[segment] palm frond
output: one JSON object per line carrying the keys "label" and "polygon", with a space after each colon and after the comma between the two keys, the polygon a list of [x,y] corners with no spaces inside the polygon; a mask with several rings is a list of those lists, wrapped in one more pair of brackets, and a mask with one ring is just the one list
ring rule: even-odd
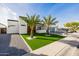
{"label": "palm frond", "polygon": [[54,25],[59,22],[54,20],[56,20],[56,18],[52,18],[52,16],[50,15],[46,17],[44,17],[43,23],[47,26],[51,25],[52,24]]}

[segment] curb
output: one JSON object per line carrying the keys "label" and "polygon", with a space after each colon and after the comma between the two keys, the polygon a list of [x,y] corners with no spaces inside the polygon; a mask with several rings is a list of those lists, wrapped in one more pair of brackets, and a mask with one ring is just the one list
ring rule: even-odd
{"label": "curb", "polygon": [[31,48],[21,35],[20,36],[29,49],[30,51],[31,53],[32,51],[32,49]]}

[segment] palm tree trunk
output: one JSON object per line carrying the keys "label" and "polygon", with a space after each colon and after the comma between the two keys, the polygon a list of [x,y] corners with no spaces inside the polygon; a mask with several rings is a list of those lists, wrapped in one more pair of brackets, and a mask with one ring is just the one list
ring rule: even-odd
{"label": "palm tree trunk", "polygon": [[47,31],[46,29],[47,35],[51,34],[49,32],[49,27],[47,27]]}
{"label": "palm tree trunk", "polygon": [[33,37],[33,29],[31,29],[30,36],[32,39]]}

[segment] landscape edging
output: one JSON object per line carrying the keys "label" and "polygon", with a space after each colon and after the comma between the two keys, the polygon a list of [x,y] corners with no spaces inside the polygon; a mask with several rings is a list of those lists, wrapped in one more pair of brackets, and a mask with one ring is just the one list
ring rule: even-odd
{"label": "landscape edging", "polygon": [[31,53],[32,51],[32,49],[31,48],[22,36],[20,34],[20,36],[29,49],[30,51]]}

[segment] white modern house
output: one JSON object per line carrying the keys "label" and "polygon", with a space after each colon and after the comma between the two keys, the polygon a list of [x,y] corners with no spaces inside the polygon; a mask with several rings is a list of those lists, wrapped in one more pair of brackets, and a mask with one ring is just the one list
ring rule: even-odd
{"label": "white modern house", "polygon": [[27,32],[26,30],[26,26],[23,26],[26,24],[24,23],[23,22],[19,20],[19,18],[15,12],[14,12],[10,9],[6,7],[0,6],[0,34],[2,34],[6,33],[4,34],[9,33],[19,33],[23,34]]}
{"label": "white modern house", "polygon": [[[22,34],[26,34],[27,32],[27,24],[17,16],[17,14],[10,9],[9,8],[0,6],[0,34],[8,34],[15,33]],[[36,28],[36,32],[39,33],[45,33],[46,31],[45,32],[45,27],[40,25],[37,25]],[[54,32],[57,31],[57,26],[52,25],[54,26],[52,26],[51,24],[50,28],[50,32]]]}

